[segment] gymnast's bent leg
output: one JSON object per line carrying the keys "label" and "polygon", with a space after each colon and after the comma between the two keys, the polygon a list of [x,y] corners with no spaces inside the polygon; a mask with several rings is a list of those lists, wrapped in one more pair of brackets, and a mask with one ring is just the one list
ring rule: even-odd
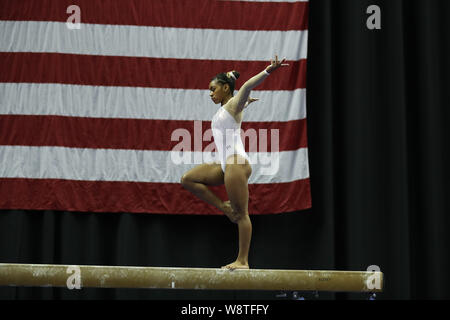
{"label": "gymnast's bent leg", "polygon": [[223,201],[212,192],[207,186],[215,186],[224,184],[224,174],[220,164],[214,163],[204,163],[206,164],[201,164],[187,171],[182,177],[180,181],[184,188],[188,190],[202,200],[222,211],[230,220],[234,222],[233,215],[232,217],[233,211],[229,201]]}

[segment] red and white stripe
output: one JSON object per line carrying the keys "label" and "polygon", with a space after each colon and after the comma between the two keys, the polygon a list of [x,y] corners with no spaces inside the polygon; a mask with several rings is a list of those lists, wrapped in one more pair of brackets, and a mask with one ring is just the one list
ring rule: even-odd
{"label": "red and white stripe", "polygon": [[[260,99],[244,111],[243,134],[246,149],[252,161],[253,172],[249,182],[250,199],[249,210],[251,214],[274,213],[300,210],[311,207],[308,160],[306,113],[306,74],[308,1],[292,1],[132,0],[128,1],[20,0],[0,0],[0,177],[0,209],[44,209],[99,212],[135,212],[217,214],[217,210],[197,199],[181,187],[179,180],[183,173],[211,156],[207,148],[213,142],[205,136],[217,107],[209,100],[208,83],[215,74],[234,69],[241,73],[237,88],[253,75],[263,70],[274,53],[287,58],[291,67],[281,69],[253,91],[252,96]],[[172,141],[172,132],[181,128],[192,136],[192,149],[183,153],[192,163],[176,163],[177,152],[171,151],[180,141]],[[81,30],[68,30],[66,8],[74,4],[81,8]],[[247,135],[253,132],[267,133],[268,148],[251,148]],[[278,129],[279,137],[278,153],[269,136]],[[225,187],[212,187],[222,199],[226,198]],[[266,174],[270,166],[277,168],[276,172]]]}

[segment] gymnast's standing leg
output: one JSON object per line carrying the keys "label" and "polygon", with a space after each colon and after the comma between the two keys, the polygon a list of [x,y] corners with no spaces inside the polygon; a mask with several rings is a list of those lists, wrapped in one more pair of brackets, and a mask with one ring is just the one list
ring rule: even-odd
{"label": "gymnast's standing leg", "polygon": [[248,210],[248,200],[249,196],[248,185],[248,180],[252,171],[249,161],[243,158],[239,159],[240,155],[235,154],[228,157],[226,167],[224,179],[226,190],[235,216],[234,219],[238,225],[239,241],[239,250],[237,260],[223,267],[224,268],[232,269],[241,268],[249,268],[248,259],[249,252],[252,233],[252,226]]}

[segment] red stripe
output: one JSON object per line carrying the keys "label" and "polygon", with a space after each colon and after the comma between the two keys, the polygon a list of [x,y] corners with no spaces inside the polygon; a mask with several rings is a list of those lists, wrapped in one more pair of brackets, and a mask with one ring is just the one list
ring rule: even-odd
{"label": "red stripe", "polygon": [[[0,145],[54,146],[80,148],[101,148],[124,149],[153,150],[173,150],[174,147],[182,142],[188,144],[191,151],[202,151],[213,141],[203,134],[211,127],[210,121],[187,121],[165,120],[129,119],[72,117],[57,116],[4,115],[0,115]],[[273,151],[271,141],[272,130],[279,129],[279,151],[295,150],[307,146],[306,119],[286,122],[243,122],[241,127],[244,133],[248,133],[244,141],[247,153],[250,146],[250,130],[255,130],[256,138],[257,149],[252,148],[252,152],[260,151],[259,145],[266,136],[267,144],[267,149],[262,151]],[[188,140],[179,136],[173,136],[175,141],[171,141],[172,133],[177,129],[186,129],[190,135]],[[268,131],[259,131],[264,128]]]}
{"label": "red stripe", "polygon": [[[221,214],[218,210],[198,199],[179,184],[171,183],[147,183],[125,182],[86,181],[48,179],[34,179],[0,178],[0,194],[7,194],[7,197],[0,197],[0,209],[49,210],[60,210],[90,212],[128,212],[174,214]],[[260,214],[277,213],[301,210],[311,208],[310,187],[309,178],[288,183],[260,184],[249,184],[249,214]],[[224,185],[210,188],[222,199],[227,199]]]}
{"label": "red stripe", "polygon": [[[1,52],[0,57],[0,82],[60,83],[86,85],[121,86],[144,87],[195,89],[207,89],[211,78],[217,74],[229,70],[238,70],[241,74],[237,84],[237,89],[247,80],[264,69],[269,62],[260,61],[203,60],[150,58],[134,57],[85,55],[48,53],[19,53]],[[300,88],[306,88],[306,58],[298,61],[289,61],[290,67],[278,70],[271,75],[270,81],[265,81],[255,89],[260,90],[292,90]]]}
{"label": "red stripe", "polygon": [[184,28],[232,29],[253,30],[306,30],[308,25],[308,2],[286,3],[281,2],[273,3],[239,2],[204,0],[129,0],[125,1],[113,0],[94,1],[87,0],[0,0],[0,20],[9,20],[54,21],[66,22],[71,14],[66,13],[68,7],[73,4],[80,7],[82,23],[125,25],[154,26]]}

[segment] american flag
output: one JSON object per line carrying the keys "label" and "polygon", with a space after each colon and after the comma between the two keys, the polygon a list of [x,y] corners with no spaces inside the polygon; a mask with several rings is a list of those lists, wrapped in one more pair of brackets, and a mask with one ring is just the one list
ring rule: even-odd
{"label": "american flag", "polygon": [[[209,100],[208,84],[212,77],[221,72],[236,70],[241,74],[236,89],[251,77],[264,69],[275,54],[288,59],[289,67],[278,70],[252,92],[251,96],[261,99],[245,109],[241,128],[243,132],[257,131],[259,139],[268,141],[267,150],[258,145],[255,151],[244,136],[246,151],[252,159],[276,152],[279,161],[275,174],[263,174],[264,164],[255,161],[249,183],[249,214],[278,213],[311,208],[306,119],[306,77],[308,1],[121,0],[0,0],[0,209],[51,210],[102,212],[131,212],[177,214],[218,214],[219,211],[196,198],[180,185],[182,174],[199,163],[174,163],[171,158],[175,146],[181,142],[173,139],[173,132],[180,128],[193,135],[192,150],[186,152],[193,157],[206,154],[205,148],[213,142],[205,134],[218,107]],[[279,150],[272,149],[271,132],[278,132]],[[227,198],[224,186],[211,187],[223,200]],[[75,24],[79,17],[79,29]]]}

